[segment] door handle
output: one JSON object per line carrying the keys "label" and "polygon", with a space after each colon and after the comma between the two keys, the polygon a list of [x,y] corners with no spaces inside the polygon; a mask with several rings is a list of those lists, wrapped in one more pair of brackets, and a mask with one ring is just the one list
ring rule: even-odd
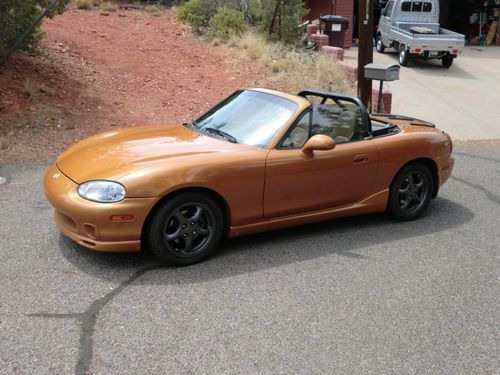
{"label": "door handle", "polygon": [[356,163],[363,163],[368,161],[368,154],[360,154],[355,156],[354,155],[353,162]]}

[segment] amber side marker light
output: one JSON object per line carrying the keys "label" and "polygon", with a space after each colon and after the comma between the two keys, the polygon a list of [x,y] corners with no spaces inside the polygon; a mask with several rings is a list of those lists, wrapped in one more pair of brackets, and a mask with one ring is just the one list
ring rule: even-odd
{"label": "amber side marker light", "polygon": [[110,218],[111,221],[130,221],[134,219],[134,216],[132,215],[111,215]]}

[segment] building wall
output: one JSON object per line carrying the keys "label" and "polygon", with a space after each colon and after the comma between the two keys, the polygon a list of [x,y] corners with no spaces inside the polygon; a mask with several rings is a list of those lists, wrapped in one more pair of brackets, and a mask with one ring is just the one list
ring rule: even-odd
{"label": "building wall", "polygon": [[334,10],[334,6],[335,0],[305,0],[304,3],[306,8],[311,10],[306,16],[306,19],[310,20],[319,19],[320,15],[324,15],[333,14]]}
{"label": "building wall", "polygon": [[348,48],[352,46],[353,24],[353,20],[354,0],[304,0],[305,7],[311,10],[305,18],[309,20],[318,19],[320,15],[325,15],[332,14],[346,17],[349,21],[349,26],[345,36],[344,45]]}
{"label": "building wall", "polygon": [[336,0],[335,3],[335,14],[347,18],[349,21],[349,26],[345,34],[344,45],[349,49],[352,45],[353,27],[354,19],[353,15],[354,7],[354,0]]}

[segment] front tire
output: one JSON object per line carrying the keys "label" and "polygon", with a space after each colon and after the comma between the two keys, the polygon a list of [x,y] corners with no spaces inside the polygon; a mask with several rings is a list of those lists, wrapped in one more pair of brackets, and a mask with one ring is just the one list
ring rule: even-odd
{"label": "front tire", "polygon": [[408,64],[410,58],[410,54],[406,47],[401,45],[398,58],[399,64],[404,67],[406,67]]}
{"label": "front tire", "polygon": [[428,167],[420,163],[412,163],[401,169],[391,184],[389,197],[388,210],[389,214],[394,218],[403,221],[409,221],[418,218],[426,209],[431,199],[433,191],[433,177],[431,172]]}
{"label": "front tire", "polygon": [[176,195],[162,203],[154,211],[146,226],[144,239],[146,247],[152,251],[159,259],[173,265],[184,266],[197,263],[207,258],[216,248],[222,237],[224,229],[224,220],[222,211],[216,201],[206,194],[195,192],[189,192]]}

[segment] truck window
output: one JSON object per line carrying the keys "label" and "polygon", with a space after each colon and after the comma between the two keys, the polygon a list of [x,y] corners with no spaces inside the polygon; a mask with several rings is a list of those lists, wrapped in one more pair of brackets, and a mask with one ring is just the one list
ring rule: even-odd
{"label": "truck window", "polygon": [[391,17],[391,15],[394,5],[394,1],[389,1],[386,6],[384,13],[384,16],[389,17]]}
{"label": "truck window", "polygon": [[408,2],[402,2],[401,10],[404,12],[410,12],[411,10],[411,2],[407,1]]}
{"label": "truck window", "polygon": [[428,2],[424,2],[423,7],[423,12],[431,12],[432,10],[432,3]]}
{"label": "truck window", "polygon": [[421,12],[422,10],[422,2],[413,2],[412,5],[412,12]]}

